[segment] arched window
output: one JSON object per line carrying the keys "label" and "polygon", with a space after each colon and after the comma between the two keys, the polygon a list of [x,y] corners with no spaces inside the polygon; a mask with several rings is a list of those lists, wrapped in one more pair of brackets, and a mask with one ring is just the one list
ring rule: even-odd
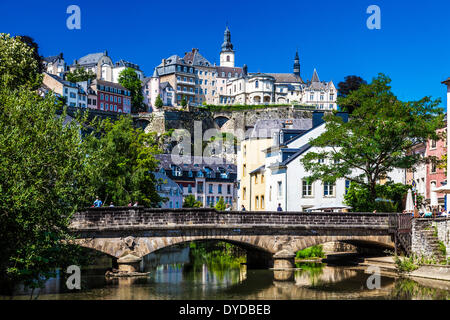
{"label": "arched window", "polygon": [[227,56],[227,62],[230,62],[230,56]]}
{"label": "arched window", "polygon": [[257,79],[255,82],[255,88],[259,88],[259,82]]}

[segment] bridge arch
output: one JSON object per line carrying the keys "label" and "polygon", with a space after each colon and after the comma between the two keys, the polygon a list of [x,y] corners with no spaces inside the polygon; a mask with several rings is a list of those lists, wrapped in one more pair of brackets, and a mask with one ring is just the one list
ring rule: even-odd
{"label": "bridge arch", "polygon": [[394,249],[395,245],[390,236],[354,236],[350,235],[334,236],[319,235],[317,236],[290,236],[228,235],[214,234],[207,230],[205,234],[192,236],[187,235],[177,236],[151,237],[133,237],[107,238],[99,237],[76,240],[76,243],[84,247],[96,250],[116,258],[120,258],[130,254],[141,258],[149,254],[174,245],[191,242],[202,241],[223,241],[240,247],[253,256],[260,255],[266,257],[273,255],[284,250],[294,254],[298,251],[317,245],[338,241],[352,244],[358,247],[374,247],[390,249]]}

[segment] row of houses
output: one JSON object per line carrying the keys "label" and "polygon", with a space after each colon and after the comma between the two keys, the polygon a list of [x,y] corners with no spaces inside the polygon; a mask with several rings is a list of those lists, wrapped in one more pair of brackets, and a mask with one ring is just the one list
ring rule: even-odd
{"label": "row of houses", "polygon": [[[301,160],[308,152],[317,152],[328,151],[311,146],[309,142],[322,134],[326,130],[322,112],[314,112],[312,119],[294,119],[260,120],[252,131],[241,144],[240,150],[237,157],[238,179],[238,207],[244,206],[247,210],[258,211],[276,211],[279,206],[285,211],[304,211],[321,208],[334,208],[345,207],[344,197],[350,185],[350,180],[339,179],[334,183],[320,181],[309,182],[308,178],[310,174],[304,167]],[[393,170],[389,175],[389,179],[396,183],[405,183],[406,177],[404,170]],[[348,121],[348,113],[338,113],[344,121]],[[361,173],[357,170],[353,171],[354,176]],[[324,158],[317,161],[326,161]]]}
{"label": "row of houses", "polygon": [[155,102],[158,96],[161,97],[165,106],[181,107],[182,100],[186,101],[187,105],[196,106],[205,104],[222,105],[247,104],[292,104],[307,105],[317,109],[328,110],[336,110],[337,91],[332,81],[321,81],[316,70],[314,70],[311,80],[304,81],[301,75],[301,68],[298,50],[295,55],[292,73],[250,73],[246,64],[242,66],[236,66],[235,50],[231,40],[231,33],[227,26],[224,37],[219,56],[221,64],[212,63],[201,54],[198,48],[194,48],[183,56],[173,55],[165,59],[155,68],[152,76],[144,79],[143,86],[145,101],[151,108],[155,108]]}
{"label": "row of houses", "polygon": [[[182,108],[183,100],[190,106],[200,106],[206,104],[223,105],[246,104],[293,104],[309,106],[314,109],[329,110],[336,110],[337,90],[332,81],[321,81],[315,68],[310,80],[303,80],[301,73],[301,65],[298,50],[295,54],[292,72],[284,73],[276,73],[248,72],[248,65],[237,66],[234,46],[231,41],[231,33],[227,26],[224,35],[224,41],[221,46],[219,56],[220,64],[212,63],[201,54],[198,48],[194,48],[180,56],[175,54],[163,59],[159,65],[154,68],[150,77],[146,77],[138,65],[122,59],[114,63],[107,51],[89,54],[73,61],[70,65],[66,64],[62,53],[59,55],[43,58],[45,73],[56,76],[64,82],[66,73],[82,68],[93,74],[96,80],[118,84],[120,72],[128,68],[133,69],[142,83],[142,91],[148,112],[155,110],[157,98],[161,98],[164,106],[176,109]],[[100,109],[100,105],[90,105]],[[107,111],[111,111],[109,102]]]}

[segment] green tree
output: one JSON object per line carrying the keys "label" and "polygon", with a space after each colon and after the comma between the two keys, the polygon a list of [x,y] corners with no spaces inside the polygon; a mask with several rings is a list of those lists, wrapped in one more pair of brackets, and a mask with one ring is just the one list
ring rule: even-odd
{"label": "green tree", "polygon": [[142,83],[134,69],[130,68],[126,68],[119,74],[119,78],[118,80],[120,84],[131,92],[132,108],[132,113],[145,112],[144,98],[142,91]]}
{"label": "green tree", "polygon": [[36,57],[36,49],[24,42],[23,42],[21,37],[12,37],[8,34],[0,33],[0,82],[2,86],[11,89],[15,89],[21,87],[26,87],[34,89],[37,89],[42,82],[42,77],[40,74],[40,61]]}
{"label": "green tree", "polygon": [[[442,109],[437,107],[441,101],[426,97],[418,101],[405,102],[401,101],[392,93],[389,85],[390,79],[381,73],[371,84],[362,86],[357,90],[350,93],[345,99],[358,102],[360,106],[353,113],[348,122],[344,122],[342,118],[334,113],[324,117],[326,130],[323,134],[310,142],[311,146],[319,148],[320,152],[310,152],[301,160],[307,170],[311,173],[310,180],[320,179],[327,182],[333,182],[339,178],[344,178],[364,187],[369,192],[367,200],[371,206],[375,206],[375,200],[378,196],[376,186],[381,179],[387,178],[389,172],[395,168],[410,168],[421,161],[420,155],[408,151],[415,143],[439,138],[435,129],[442,127],[443,119]],[[319,158],[326,160],[318,162]]]}
{"label": "green tree", "polygon": [[226,209],[226,205],[223,197],[220,197],[219,201],[216,203],[215,208],[216,210],[220,211],[224,211]]}
{"label": "green tree", "polygon": [[119,117],[114,123],[108,119],[94,123],[95,131],[86,137],[89,153],[89,162],[91,171],[92,183],[95,187],[95,193],[107,204],[112,201],[116,205],[125,205],[130,202],[138,201],[142,205],[150,207],[156,206],[161,200],[156,190],[157,181],[151,172],[156,171],[158,163],[154,156],[160,152],[156,142],[155,133],[146,133],[140,128],[134,128],[132,118],[128,115]]}
{"label": "green tree", "polygon": [[90,80],[95,80],[96,76],[91,70],[87,71],[86,70],[86,69],[82,67],[78,67],[72,72],[70,72],[66,73],[66,80],[73,83],[80,82],[82,82]]}
{"label": "green tree", "polygon": [[[59,116],[55,116],[57,111],[61,107],[54,96],[40,97],[33,91],[22,88],[14,90],[4,87],[0,89],[0,268],[0,278],[9,283],[21,282],[26,286],[33,288],[40,287],[49,278],[55,275],[55,270],[73,264],[80,264],[78,249],[62,241],[72,239],[67,229],[73,213],[86,205],[93,188],[90,184],[85,145],[82,143],[79,124],[83,119],[67,122],[65,111]],[[12,78],[4,77],[9,84]]]}
{"label": "green tree", "polygon": [[370,193],[367,188],[358,184],[352,182],[345,196],[345,203],[352,207],[352,211],[357,212],[366,212],[376,210],[379,212],[401,212],[404,208],[404,200],[406,197],[408,190],[412,187],[410,186],[399,183],[388,182],[383,185],[377,185],[376,190],[378,198],[375,202],[371,202]]}
{"label": "green tree", "polygon": [[19,39],[30,47],[33,48],[33,56],[36,61],[38,61],[38,73],[42,73],[44,71],[43,58],[40,56],[39,51],[39,47],[32,37],[25,35],[21,35],[23,36],[18,36]]}
{"label": "green tree", "polygon": [[184,94],[180,103],[183,108],[187,106],[187,102],[186,97]]}
{"label": "green tree", "polygon": [[163,107],[163,102],[160,96],[161,95],[158,95],[155,101],[155,107],[159,108]]}
{"label": "green tree", "polygon": [[202,207],[202,203],[201,202],[196,200],[194,195],[187,195],[189,196],[185,197],[183,204],[183,208],[198,208]]}
{"label": "green tree", "polygon": [[359,76],[352,75],[350,76],[346,76],[344,81],[338,84],[338,104],[343,112],[345,111],[351,114],[354,110],[359,107],[359,102],[351,99],[343,100],[348,96],[349,96],[351,92],[358,90],[362,85],[366,85],[368,83]]}

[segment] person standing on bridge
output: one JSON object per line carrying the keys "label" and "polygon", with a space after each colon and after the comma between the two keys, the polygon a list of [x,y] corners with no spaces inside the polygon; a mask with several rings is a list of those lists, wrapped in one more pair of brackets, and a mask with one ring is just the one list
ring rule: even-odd
{"label": "person standing on bridge", "polygon": [[281,203],[279,203],[278,206],[277,211],[279,212],[283,211],[282,206],[281,208]]}
{"label": "person standing on bridge", "polygon": [[100,200],[98,196],[96,196],[96,200],[94,202],[94,207],[102,207],[102,203],[103,204],[101,200]]}
{"label": "person standing on bridge", "polygon": [[246,211],[246,209],[244,205],[242,205],[241,210],[242,211]]}

